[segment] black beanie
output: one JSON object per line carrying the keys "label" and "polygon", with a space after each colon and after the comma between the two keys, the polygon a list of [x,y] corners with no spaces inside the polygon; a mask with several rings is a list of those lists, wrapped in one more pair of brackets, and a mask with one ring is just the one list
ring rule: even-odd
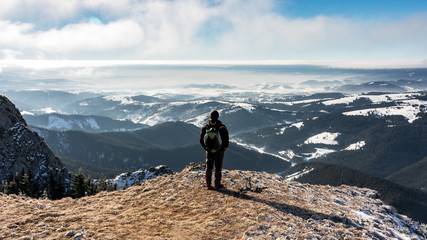
{"label": "black beanie", "polygon": [[218,120],[219,116],[219,115],[218,111],[214,110],[210,113],[210,118],[215,121]]}

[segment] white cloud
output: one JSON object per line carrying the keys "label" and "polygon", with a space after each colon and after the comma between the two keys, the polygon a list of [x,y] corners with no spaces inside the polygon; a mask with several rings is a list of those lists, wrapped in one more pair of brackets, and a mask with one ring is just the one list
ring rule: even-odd
{"label": "white cloud", "polygon": [[1,49],[0,52],[2,56],[3,54],[3,59],[5,59],[10,60],[15,59],[19,56],[22,55],[22,52],[12,50],[8,49]]}
{"label": "white cloud", "polygon": [[[30,58],[42,51],[48,57],[89,59],[87,58],[168,59],[307,59],[403,59],[424,59],[427,47],[424,43],[427,39],[427,13],[416,14],[403,19],[392,21],[351,19],[331,16],[319,16],[312,18],[289,18],[274,11],[274,0],[227,0],[219,1],[197,0],[118,0],[114,1],[94,0],[18,0],[12,1],[0,0],[2,7],[0,11],[0,48],[23,52],[23,57]],[[96,16],[100,21],[88,20]]]}
{"label": "white cloud", "polygon": [[51,29],[47,31],[34,31],[34,26],[27,24],[4,22],[0,22],[0,45],[14,46],[20,48],[31,48],[38,51],[65,53],[75,51],[85,51],[119,49],[132,47],[140,43],[143,37],[143,31],[135,21],[129,20],[120,20],[122,21],[112,22],[105,25],[88,23],[70,24],[61,29]]}
{"label": "white cloud", "polygon": [[39,49],[47,51],[66,52],[81,50],[102,50],[128,48],[136,45],[143,39],[143,31],[135,21],[129,20],[124,20],[122,21],[112,22],[105,25],[85,23],[69,25],[59,30],[55,29],[44,32],[39,32],[29,37],[35,39],[35,46]]}
{"label": "white cloud", "polygon": [[65,69],[59,72],[60,76],[64,77],[65,78],[92,79],[104,79],[110,77],[114,75],[111,69],[106,69],[106,70],[98,68],[90,67],[85,67],[81,68]]}
{"label": "white cloud", "polygon": [[69,18],[75,15],[80,9],[81,4],[82,0],[69,0],[65,1],[47,0],[1,0],[0,19],[3,18],[19,21],[30,19],[33,21],[42,21],[40,22],[56,21]]}

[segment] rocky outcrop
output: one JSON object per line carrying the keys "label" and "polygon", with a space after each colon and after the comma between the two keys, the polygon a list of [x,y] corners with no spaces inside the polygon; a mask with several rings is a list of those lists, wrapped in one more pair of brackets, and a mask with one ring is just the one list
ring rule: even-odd
{"label": "rocky outcrop", "polygon": [[160,166],[150,168],[146,170],[142,169],[140,169],[134,172],[131,172],[123,173],[117,176],[113,179],[107,180],[108,184],[115,186],[119,190],[124,189],[144,183],[144,182],[157,177],[168,174],[173,174],[172,170],[166,166],[164,165],[158,165]]}
{"label": "rocky outcrop", "polygon": [[24,172],[30,175],[40,186],[40,191],[47,187],[48,183],[53,181],[57,182],[65,180],[64,184],[69,183],[70,176],[64,165],[54,154],[41,137],[36,133],[29,129],[25,121],[16,107],[7,97],[0,95],[0,181],[8,181],[11,177]]}

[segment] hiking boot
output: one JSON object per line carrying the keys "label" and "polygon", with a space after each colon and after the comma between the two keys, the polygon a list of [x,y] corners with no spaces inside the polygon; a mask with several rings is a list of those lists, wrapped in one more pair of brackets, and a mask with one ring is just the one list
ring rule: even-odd
{"label": "hiking boot", "polygon": [[210,185],[212,184],[205,183],[204,187],[205,186],[208,190],[213,190],[214,188]]}
{"label": "hiking boot", "polygon": [[215,188],[219,189],[224,188],[224,185],[222,184],[215,184]]}

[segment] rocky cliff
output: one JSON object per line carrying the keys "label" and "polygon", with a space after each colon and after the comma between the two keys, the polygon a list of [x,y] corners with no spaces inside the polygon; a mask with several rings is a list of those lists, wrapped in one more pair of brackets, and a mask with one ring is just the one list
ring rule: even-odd
{"label": "rocky cliff", "polygon": [[66,182],[70,177],[69,173],[61,162],[54,154],[42,138],[28,128],[26,123],[19,111],[15,106],[7,97],[0,95],[0,180],[5,181],[16,175],[16,173],[20,174],[24,172],[31,176],[33,181],[37,182],[41,186],[40,191],[47,187],[50,181],[59,181],[59,179],[65,179]]}
{"label": "rocky cliff", "polygon": [[208,190],[202,187],[204,180],[203,169],[191,166],[181,172],[171,175],[164,175],[125,190],[110,192],[102,192],[94,196],[77,199],[66,198],[56,201],[36,199],[13,195],[0,195],[0,239],[88,239],[427,239],[427,226],[413,221],[379,199],[377,193],[370,189],[345,186],[338,187],[309,185],[285,180],[278,175],[247,171],[223,171],[225,190]]}

